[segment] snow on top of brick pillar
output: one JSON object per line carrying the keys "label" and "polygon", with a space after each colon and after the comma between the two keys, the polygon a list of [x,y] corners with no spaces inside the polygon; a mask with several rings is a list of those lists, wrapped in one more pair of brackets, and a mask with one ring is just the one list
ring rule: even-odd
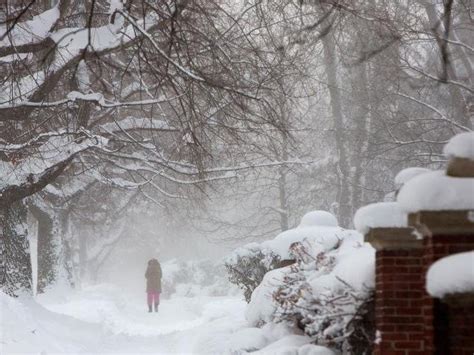
{"label": "snow on top of brick pillar", "polygon": [[451,255],[443,258],[435,262],[428,270],[427,277],[426,287],[429,294],[434,297],[441,298],[449,294],[474,292],[474,251]]}
{"label": "snow on top of brick pillar", "polygon": [[388,228],[407,227],[407,214],[401,210],[397,202],[382,202],[368,205],[358,209],[354,217],[354,224],[356,229],[363,234],[367,234],[371,228]]}
{"label": "snow on top of brick pillar", "polygon": [[447,176],[444,171],[433,171],[414,177],[402,187],[397,197],[397,201],[404,212],[410,213],[424,210],[429,211],[456,210],[470,210],[474,209],[474,178],[462,178]]}
{"label": "snow on top of brick pillar", "polygon": [[395,185],[400,186],[406,183],[413,178],[421,174],[423,174],[431,171],[430,169],[418,167],[409,167],[411,168],[406,168],[400,171],[395,177]]}
{"label": "snow on top of brick pillar", "polygon": [[457,135],[451,138],[449,142],[444,146],[443,152],[446,156],[451,157],[466,158],[474,161],[474,132],[466,132]]}
{"label": "snow on top of brick pillar", "polygon": [[333,227],[338,227],[338,223],[337,219],[334,215],[329,212],[321,210],[316,210],[307,213],[303,216],[298,227],[324,226]]}

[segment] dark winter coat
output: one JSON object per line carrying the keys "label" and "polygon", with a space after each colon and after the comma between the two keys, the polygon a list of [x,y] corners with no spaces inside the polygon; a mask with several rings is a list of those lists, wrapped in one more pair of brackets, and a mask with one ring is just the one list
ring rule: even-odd
{"label": "dark winter coat", "polygon": [[160,264],[156,259],[153,259],[148,262],[148,266],[145,275],[145,277],[147,281],[147,286],[146,291],[149,292],[161,292],[161,284],[162,272]]}

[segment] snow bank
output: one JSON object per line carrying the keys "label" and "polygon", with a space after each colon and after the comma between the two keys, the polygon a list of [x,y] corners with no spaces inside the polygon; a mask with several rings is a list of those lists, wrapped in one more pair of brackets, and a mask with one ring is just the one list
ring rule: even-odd
{"label": "snow bank", "polygon": [[336,355],[333,351],[325,347],[309,344],[312,340],[310,337],[302,335],[300,330],[295,327],[291,327],[285,323],[269,323],[260,328],[253,327],[241,329],[230,336],[227,348],[231,353],[251,352],[255,354],[284,354],[307,355]]}
{"label": "snow bank", "polygon": [[338,227],[338,222],[336,217],[332,214],[326,211],[318,210],[306,213],[302,218],[299,227],[320,226]]}
{"label": "snow bank", "polygon": [[364,235],[368,233],[371,228],[380,228],[403,227],[407,227],[407,214],[401,210],[399,204],[395,202],[384,202],[380,203],[375,203],[359,208],[354,217],[354,224],[357,230]]}
{"label": "snow bank", "polygon": [[273,254],[279,256],[282,260],[294,258],[290,252],[290,246],[296,242],[302,242],[311,244],[317,250],[322,251],[329,250],[339,243],[340,240],[351,236],[358,233],[352,230],[347,230],[337,226],[337,220],[333,215],[328,212],[322,211],[313,211],[304,215],[299,226],[295,228],[283,232],[279,234],[273,239],[265,241],[261,243],[250,243],[237,249],[226,258],[226,262],[231,263],[235,261],[238,257],[258,253],[260,250],[264,255],[269,255]]}
{"label": "snow bank", "polygon": [[447,176],[444,171],[434,171],[428,173],[422,174],[413,178],[402,187],[397,197],[397,200],[402,210],[407,213],[425,210],[437,211],[444,210],[467,210],[474,209],[474,178],[460,178]]}
{"label": "snow bank", "polygon": [[474,132],[466,132],[457,135],[451,138],[449,142],[444,146],[443,152],[446,156],[451,157],[468,158],[466,159],[474,160]]}
{"label": "snow bank", "polygon": [[434,297],[441,298],[447,295],[452,294],[459,293],[474,292],[474,251],[451,255],[443,258],[434,263],[429,269],[427,275],[427,281],[426,286],[428,293]]}
{"label": "snow bank", "polygon": [[282,285],[285,277],[290,270],[290,266],[289,267],[281,268],[270,271],[265,274],[264,278],[258,287],[253,291],[250,302],[247,307],[245,315],[246,319],[251,325],[260,326],[273,320],[277,306],[273,299],[273,295],[280,285]]}
{"label": "snow bank", "polygon": [[395,184],[400,187],[402,185],[406,183],[413,178],[421,174],[423,174],[431,171],[430,169],[418,167],[409,167],[411,168],[406,168],[400,171],[395,177]]}
{"label": "snow bank", "polygon": [[272,343],[259,351],[258,351],[253,354],[298,354],[298,348],[311,342],[311,338],[306,336],[301,335],[297,335],[291,334],[293,335],[288,335]]}
{"label": "snow bank", "polygon": [[375,251],[370,244],[362,242],[362,240],[354,237],[345,239],[339,248],[328,254],[336,259],[336,263],[332,271],[323,277],[316,277],[308,278],[313,289],[317,292],[323,292],[330,290],[335,293],[342,291],[344,285],[340,280],[351,286],[354,291],[361,292],[374,288],[375,284]]}
{"label": "snow bank", "polygon": [[[344,229],[333,225],[335,220],[326,215],[321,220],[317,214],[309,215],[300,226],[282,233],[272,240],[266,241],[260,244],[252,243],[248,249],[275,253],[283,259],[291,258],[297,260],[293,265],[271,270],[265,274],[261,283],[254,290],[244,316],[252,327],[267,327],[282,324],[287,326],[297,319],[304,325],[303,334],[301,330],[283,334],[255,353],[262,354],[335,354],[332,350],[308,343],[328,344],[335,349],[342,349],[352,345],[348,344],[349,334],[353,332],[351,320],[357,311],[369,298],[373,291],[375,283],[375,250],[368,244],[363,242],[363,236],[356,231]],[[386,204],[393,209],[385,212],[390,214],[394,208],[393,204]]]}
{"label": "snow bank", "polygon": [[251,327],[239,330],[231,335],[228,342],[228,349],[232,352],[244,351],[251,352],[262,348],[266,346],[268,342],[261,328]]}
{"label": "snow bank", "polygon": [[52,312],[44,308],[29,297],[12,298],[0,291],[0,310],[1,314],[0,335],[1,352],[6,354],[19,353],[76,353],[87,351],[89,346],[93,346],[102,332],[100,327],[89,323],[85,323],[67,316]]}
{"label": "snow bank", "polygon": [[[368,244],[363,242],[362,235],[354,231],[350,231],[341,239],[333,240],[334,235],[329,230],[329,237],[322,239],[326,242],[320,245],[317,240],[315,244],[310,244],[309,250],[315,260],[321,257],[321,253],[325,253],[325,258],[334,265],[326,267],[314,267],[313,263],[304,266],[307,270],[302,272],[312,290],[314,299],[324,293],[338,293],[348,284],[355,292],[363,292],[374,287],[375,273],[375,250]],[[246,311],[246,318],[249,323],[256,326],[270,322],[274,319],[277,305],[273,299],[273,295],[284,283],[285,279],[292,271],[292,267],[288,266],[268,272],[261,283],[254,291]],[[295,232],[304,228],[296,228]],[[326,243],[329,239],[333,243]]]}
{"label": "snow bank", "polygon": [[305,226],[288,230],[279,234],[272,240],[266,241],[260,244],[262,249],[266,249],[281,257],[281,259],[292,259],[293,257],[290,252],[290,246],[296,242],[303,242],[311,244],[316,249],[322,251],[329,250],[339,243],[339,241],[352,235],[357,232],[338,227],[316,226],[303,227]]}

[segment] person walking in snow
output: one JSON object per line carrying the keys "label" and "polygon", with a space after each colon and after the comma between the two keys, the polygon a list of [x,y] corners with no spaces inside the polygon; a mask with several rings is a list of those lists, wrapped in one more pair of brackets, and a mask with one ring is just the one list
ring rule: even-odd
{"label": "person walking in snow", "polygon": [[158,307],[160,299],[161,287],[162,270],[160,264],[157,259],[152,259],[148,261],[148,266],[145,275],[147,282],[146,290],[147,292],[147,300],[149,312],[153,312],[153,304],[155,312],[158,312]]}

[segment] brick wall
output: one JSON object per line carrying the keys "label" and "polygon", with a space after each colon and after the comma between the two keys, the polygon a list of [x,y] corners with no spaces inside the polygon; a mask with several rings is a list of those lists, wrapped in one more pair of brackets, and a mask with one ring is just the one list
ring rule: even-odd
{"label": "brick wall", "polygon": [[464,211],[445,211],[441,212],[420,212],[410,216],[411,225],[417,228],[423,235],[422,241],[413,235],[411,228],[375,228],[366,235],[366,239],[376,248],[376,287],[375,300],[376,328],[379,332],[379,337],[373,353],[380,355],[449,354],[474,355],[474,295],[454,295],[442,300],[432,298],[425,290],[427,271],[434,262],[446,256],[462,252],[474,250],[474,224]]}
{"label": "brick wall", "polygon": [[[425,294],[424,299],[425,325],[425,339],[426,349],[428,353],[447,354],[474,354],[474,299],[469,299],[460,303],[456,301],[456,297],[450,298],[450,302],[444,300],[434,299]],[[424,255],[423,257],[424,269],[423,275],[426,275],[429,268],[434,262],[446,256],[462,252],[470,251],[474,250],[474,228],[471,235],[467,234],[459,234],[449,235],[447,230],[436,232],[436,228],[434,233],[424,238],[423,245]],[[460,295],[461,298],[465,296]]]}
{"label": "brick wall", "polygon": [[380,334],[380,340],[374,350],[374,354],[395,355],[423,354],[424,342],[424,322],[422,300],[424,291],[422,275],[423,269],[421,248],[411,250],[380,250],[376,252],[376,294],[375,299],[376,327]]}
{"label": "brick wall", "polygon": [[449,297],[445,302],[447,309],[448,318],[449,350],[451,354],[468,355],[472,355],[474,352],[474,295],[461,295]]}

